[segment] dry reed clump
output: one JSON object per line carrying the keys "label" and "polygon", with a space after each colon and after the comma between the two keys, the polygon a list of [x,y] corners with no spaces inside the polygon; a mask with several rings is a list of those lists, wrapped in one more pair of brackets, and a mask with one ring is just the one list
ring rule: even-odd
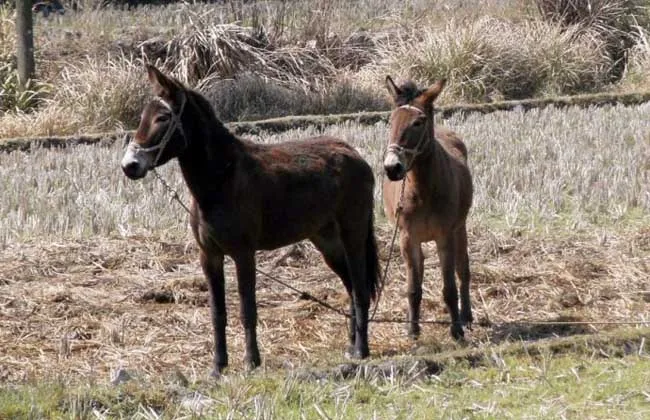
{"label": "dry reed clump", "polygon": [[134,59],[125,57],[117,58],[109,58],[105,61],[89,57],[76,64],[69,64],[62,72],[50,98],[43,101],[44,105],[29,113],[8,113],[0,117],[0,137],[32,136],[104,131],[137,126],[140,113],[149,95],[149,89],[143,68]]}
{"label": "dry reed clump", "polygon": [[316,50],[272,44],[262,28],[250,28],[232,24],[216,24],[206,16],[197,14],[181,32],[168,42],[166,59],[168,67],[183,80],[193,85],[209,77],[230,78],[243,71],[256,73],[263,77],[282,83],[309,86],[313,81],[330,77],[335,74],[335,68],[330,61]]}
{"label": "dry reed clump", "polygon": [[650,32],[646,30],[640,30],[634,47],[629,50],[626,72],[625,76],[621,83],[621,88],[627,90],[647,89],[650,84]]}
{"label": "dry reed clump", "polygon": [[536,4],[542,18],[548,21],[558,23],[564,27],[571,27],[575,26],[594,33],[605,42],[606,46],[605,50],[613,64],[609,74],[611,81],[618,81],[623,76],[627,63],[627,55],[629,51],[636,43],[636,37],[639,32],[650,25],[650,11],[645,0],[536,0]]}
{"label": "dry reed clump", "polygon": [[604,86],[611,63],[604,53],[605,45],[597,38],[573,28],[564,29],[558,25],[535,21],[515,23],[487,17],[462,25],[452,21],[443,28],[429,28],[421,35],[415,34],[384,44],[381,60],[366,70],[374,81],[382,74],[388,73],[415,79],[423,83],[430,83],[445,76],[450,82],[446,92],[448,96],[478,102],[494,99],[518,99],[536,96],[594,91]]}
{"label": "dry reed clump", "polygon": [[312,114],[382,109],[387,106],[386,101],[369,89],[357,86],[346,75],[349,67],[368,62],[369,57],[359,56],[358,52],[366,47],[371,48],[372,39],[359,35],[342,42],[335,37],[328,38],[326,44],[300,47],[273,45],[265,33],[236,25],[215,24],[197,19],[187,30],[167,43],[164,59],[165,65],[182,80],[196,86],[210,99],[220,118],[227,121],[260,118],[298,114]]}
{"label": "dry reed clump", "polygon": [[143,75],[143,66],[132,58],[131,57],[109,58],[106,62],[90,58],[80,64],[67,66],[61,76],[62,86],[58,89],[52,100],[55,105],[68,108],[71,116],[80,115],[86,124],[96,130],[107,129],[122,125],[129,127],[136,126],[139,120],[139,114],[144,106],[148,87],[146,79]]}

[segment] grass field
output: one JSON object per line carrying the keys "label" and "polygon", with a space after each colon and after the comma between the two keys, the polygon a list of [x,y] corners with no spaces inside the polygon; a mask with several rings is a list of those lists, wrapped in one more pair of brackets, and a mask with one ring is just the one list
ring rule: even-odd
{"label": "grass field", "polygon": [[[250,376],[242,372],[243,333],[238,320],[238,302],[232,264],[227,262],[228,334],[231,367],[223,383],[207,380],[212,358],[212,340],[206,286],[198,266],[196,246],[188,231],[186,215],[152,176],[140,182],[128,182],[119,169],[120,147],[77,146],[60,150],[37,149],[0,155],[0,362],[0,418],[190,418],[198,412],[217,418],[424,418],[606,418],[646,418],[649,408],[647,328],[618,328],[614,325],[541,326],[516,324],[521,320],[586,320],[603,321],[650,320],[650,227],[650,140],[645,124],[650,107],[644,106],[499,112],[484,116],[456,116],[444,123],[462,134],[468,145],[477,194],[469,221],[472,295],[477,323],[464,345],[451,342],[446,325],[424,325],[422,340],[414,346],[401,324],[372,324],[370,367],[356,368],[343,358],[345,322],[337,315],[295,295],[263,277],[258,277],[259,339],[264,365]],[[258,255],[259,267],[339,307],[347,305],[343,287],[308,243]],[[348,139],[374,167],[379,181],[387,125],[359,126],[350,123],[330,127],[324,131]],[[426,246],[424,318],[446,320],[434,246]],[[377,314],[381,317],[403,318],[406,306],[400,258],[395,258],[389,273],[389,281]],[[391,229],[382,216],[377,188],[378,235],[382,267],[386,263]],[[272,142],[314,134],[312,129],[255,137],[257,141]],[[160,172],[188,200],[175,162]],[[111,378],[122,369],[134,379],[120,386],[111,385]]]}

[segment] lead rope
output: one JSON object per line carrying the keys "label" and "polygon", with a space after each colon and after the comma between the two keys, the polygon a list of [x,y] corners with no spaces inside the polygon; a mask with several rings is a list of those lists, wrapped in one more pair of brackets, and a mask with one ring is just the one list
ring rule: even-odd
{"label": "lead rope", "polygon": [[405,189],[406,175],[402,181],[398,205],[395,211],[395,225],[392,236],[391,242],[390,242],[388,258],[384,267],[384,272],[380,282],[380,286],[372,313],[371,317],[369,318],[369,322],[375,320],[375,316],[379,306],[379,303],[383,294],[383,291],[387,283],[387,278],[389,266],[392,259],[393,250],[399,228],[399,216],[402,210],[402,203]]}

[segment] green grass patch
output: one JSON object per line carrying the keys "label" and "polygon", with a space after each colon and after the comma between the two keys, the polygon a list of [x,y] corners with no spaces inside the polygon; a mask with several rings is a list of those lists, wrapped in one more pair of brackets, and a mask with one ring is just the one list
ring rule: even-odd
{"label": "green grass patch", "polygon": [[[580,336],[527,345],[521,343],[485,347],[476,358],[459,357],[460,353],[435,355],[443,370],[423,374],[417,370],[385,369],[380,372],[370,369],[360,369],[346,379],[334,373],[315,377],[296,372],[258,371],[251,374],[226,376],[219,381],[205,380],[184,386],[162,380],[153,383],[136,379],[118,386],[102,384],[31,383],[3,388],[0,392],[0,418],[7,418],[130,418],[329,418],[352,419],[381,418],[485,418],[492,419],[515,418],[646,418],[650,413],[650,360],[644,348],[648,328],[606,334],[600,337]],[[408,364],[416,359],[393,361]]]}

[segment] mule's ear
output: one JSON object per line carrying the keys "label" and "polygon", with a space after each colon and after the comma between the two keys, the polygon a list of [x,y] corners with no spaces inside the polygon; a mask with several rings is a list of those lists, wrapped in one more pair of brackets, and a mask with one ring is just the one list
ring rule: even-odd
{"label": "mule's ear", "polygon": [[390,94],[394,101],[402,94],[402,91],[397,87],[392,78],[388,75],[385,80],[385,85]]}
{"label": "mule's ear", "polygon": [[180,90],[181,90],[177,83],[175,83],[173,79],[165,75],[153,65],[148,64],[147,67],[148,78],[151,84],[154,94],[159,97],[169,101],[173,101],[177,97]]}
{"label": "mule's ear", "polygon": [[443,78],[437,81],[423,92],[420,96],[422,98],[422,102],[426,105],[432,104],[436,99],[439,95],[443,89],[446,83],[446,79]]}

